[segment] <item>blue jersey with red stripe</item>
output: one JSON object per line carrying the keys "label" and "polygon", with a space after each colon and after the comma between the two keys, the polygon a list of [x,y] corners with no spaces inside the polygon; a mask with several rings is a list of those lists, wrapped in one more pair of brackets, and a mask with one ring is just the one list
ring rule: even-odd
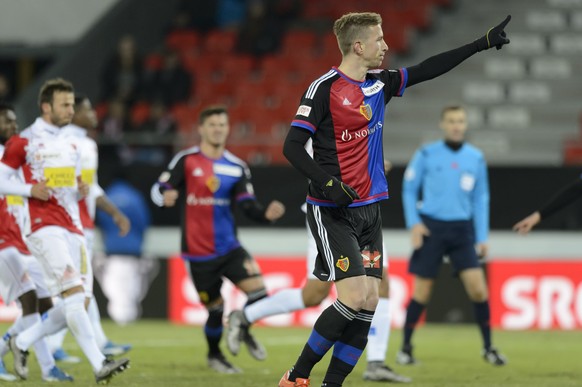
{"label": "blue jersey with red stripe", "polygon": [[232,208],[234,203],[255,198],[249,169],[244,162],[227,151],[218,159],[210,159],[202,153],[198,147],[194,147],[177,154],[171,162],[168,168],[160,177],[157,184],[152,188],[152,199],[157,205],[163,206],[163,198],[160,189],[177,189],[180,193],[179,200],[182,207],[182,255],[185,259],[201,261],[214,259],[227,253],[240,246],[236,233],[236,228]]}
{"label": "blue jersey with red stripe", "polygon": [[[354,188],[360,197],[349,206],[354,207],[370,204],[388,198],[388,185],[385,177],[382,139],[383,131],[385,106],[393,96],[402,96],[406,86],[408,72],[405,68],[398,70],[373,70],[368,72],[365,81],[358,81],[350,78],[335,67],[312,83],[303,96],[295,118],[292,123],[292,130],[307,130],[312,133],[314,159],[326,172]],[[315,205],[326,206],[337,206],[333,202],[327,199],[320,188],[310,184],[307,202]]]}

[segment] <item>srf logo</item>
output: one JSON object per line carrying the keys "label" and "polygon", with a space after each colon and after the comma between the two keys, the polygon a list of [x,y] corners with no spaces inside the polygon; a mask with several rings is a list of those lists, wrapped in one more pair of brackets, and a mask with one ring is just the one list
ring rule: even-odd
{"label": "srf logo", "polygon": [[360,107],[360,113],[369,121],[371,120],[373,113],[371,106],[368,104],[362,104]]}
{"label": "srf logo", "polygon": [[214,176],[210,176],[206,181],[206,184],[209,189],[212,193],[214,193],[219,189],[220,185],[220,179],[216,176],[212,175]]}
{"label": "srf logo", "polygon": [[336,267],[337,267],[344,272],[347,272],[348,268],[349,270],[350,261],[349,263],[349,258],[342,255],[340,259],[336,262]]}
{"label": "srf logo", "polygon": [[380,268],[381,258],[382,257],[379,251],[375,250],[376,251],[371,252],[367,249],[362,251],[361,250],[361,254],[364,268]]}
{"label": "srf logo", "polygon": [[351,140],[352,138],[352,136],[347,129],[343,131],[342,134],[341,139],[342,137],[342,141],[347,142]]}

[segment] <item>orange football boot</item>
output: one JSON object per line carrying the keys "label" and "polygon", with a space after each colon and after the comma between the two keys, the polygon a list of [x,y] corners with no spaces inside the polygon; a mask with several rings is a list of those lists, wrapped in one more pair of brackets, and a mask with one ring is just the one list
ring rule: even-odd
{"label": "orange football boot", "polygon": [[309,387],[310,385],[310,380],[308,379],[301,378],[297,378],[295,382],[288,380],[289,375],[290,371],[286,371],[279,382],[279,387]]}

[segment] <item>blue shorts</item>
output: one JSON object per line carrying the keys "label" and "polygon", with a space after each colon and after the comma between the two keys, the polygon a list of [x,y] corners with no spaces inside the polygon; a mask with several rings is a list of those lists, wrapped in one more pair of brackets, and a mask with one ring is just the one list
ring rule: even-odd
{"label": "blue shorts", "polygon": [[420,277],[433,279],[437,277],[440,266],[443,261],[443,256],[448,256],[455,271],[460,272],[467,269],[480,267],[479,260],[475,247],[475,233],[472,221],[441,221],[422,216],[423,222],[430,232],[429,236],[424,238],[423,244],[420,249],[414,251],[409,264],[409,272]]}

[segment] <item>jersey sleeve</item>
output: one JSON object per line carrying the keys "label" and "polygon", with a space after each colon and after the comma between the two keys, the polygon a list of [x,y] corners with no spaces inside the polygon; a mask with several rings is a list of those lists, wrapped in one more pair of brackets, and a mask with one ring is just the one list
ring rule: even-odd
{"label": "jersey sleeve", "polygon": [[152,187],[150,194],[152,200],[158,207],[163,207],[163,192],[167,190],[180,189],[183,185],[185,180],[184,171],[184,162],[185,156],[181,154],[175,156],[168,166],[168,167],[159,177],[156,183]]}
{"label": "jersey sleeve", "polygon": [[251,179],[251,174],[249,168],[245,166],[240,166],[243,170],[243,174],[234,187],[233,195],[236,202],[239,202],[247,200],[254,200],[256,199]]}
{"label": "jersey sleeve", "polygon": [[401,68],[396,70],[383,70],[379,72],[379,77],[381,81],[385,84],[386,95],[389,96],[401,97],[404,93],[407,85],[408,79],[408,70],[405,68]]}
{"label": "jersey sleeve", "polygon": [[408,165],[405,171],[402,192],[403,208],[404,210],[405,220],[407,228],[411,228],[415,225],[422,222],[418,209],[419,196],[421,188],[425,166],[424,153],[422,149],[417,151]]}
{"label": "jersey sleeve", "polygon": [[6,144],[5,150],[1,160],[1,162],[13,169],[17,169],[26,163],[26,146],[28,142],[27,140],[19,136],[12,136]]}
{"label": "jersey sleeve", "polygon": [[329,110],[328,108],[329,102],[329,87],[314,82],[303,95],[298,109],[294,119],[291,124],[292,127],[296,127],[304,129],[314,134],[322,121]]}
{"label": "jersey sleeve", "polygon": [[476,240],[477,243],[483,243],[487,241],[489,229],[489,208],[490,198],[488,178],[486,161],[482,156],[479,161],[478,173],[473,193],[474,209],[474,220],[473,218]]}

